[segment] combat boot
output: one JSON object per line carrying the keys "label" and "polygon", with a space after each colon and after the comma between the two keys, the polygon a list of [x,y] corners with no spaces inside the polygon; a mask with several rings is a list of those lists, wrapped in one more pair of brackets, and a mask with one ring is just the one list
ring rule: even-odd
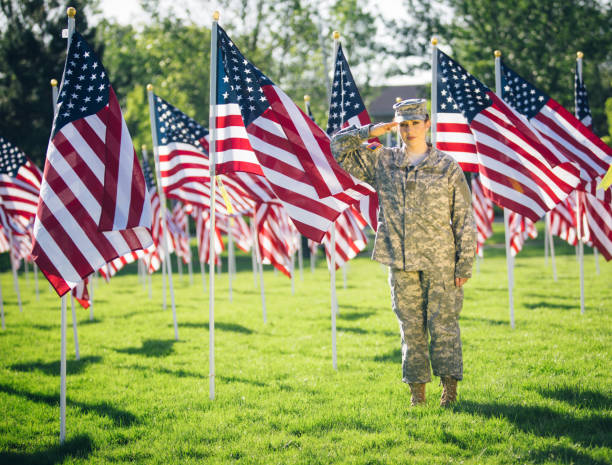
{"label": "combat boot", "polygon": [[411,392],[411,406],[416,406],[420,404],[425,404],[426,401],[425,392],[426,383],[409,383],[410,388]]}
{"label": "combat boot", "polygon": [[449,407],[452,403],[456,402],[457,396],[457,380],[452,377],[442,377],[441,380],[443,386],[443,390],[440,402],[440,406],[445,407]]}

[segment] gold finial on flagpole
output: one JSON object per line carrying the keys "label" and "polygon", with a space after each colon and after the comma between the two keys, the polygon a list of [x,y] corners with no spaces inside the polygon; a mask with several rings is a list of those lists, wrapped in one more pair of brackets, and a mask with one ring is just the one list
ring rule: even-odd
{"label": "gold finial on flagpole", "polygon": [[437,46],[438,42],[438,38],[434,36],[433,38],[432,36],[431,42],[433,46]]}
{"label": "gold finial on flagpole", "polygon": [[494,56],[497,58],[501,57],[502,54],[500,50],[495,50],[494,52]]}
{"label": "gold finial on flagpole", "polygon": [[213,21],[218,22],[220,15],[219,11],[214,11],[213,16]]}
{"label": "gold finial on flagpole", "polygon": [[76,9],[73,7],[69,7],[67,10],[67,16],[71,18],[74,18],[76,15]]}
{"label": "gold finial on flagpole", "polygon": [[310,102],[310,98],[311,99],[309,95],[304,95],[304,99],[305,103],[306,103]]}
{"label": "gold finial on flagpole", "polygon": [[141,149],[143,152],[146,151],[146,147],[147,149],[146,145],[143,144],[141,147]]}
{"label": "gold finial on flagpole", "polygon": [[584,55],[583,52],[579,51],[577,53],[577,59],[582,59]]}
{"label": "gold finial on flagpole", "polygon": [[51,79],[50,83],[52,87],[57,87],[58,83],[59,82],[55,79]]}
{"label": "gold finial on flagpole", "polygon": [[400,103],[403,99],[400,97],[396,97],[395,101],[396,103]]}
{"label": "gold finial on flagpole", "polygon": [[335,40],[339,40],[340,39],[340,35],[339,31],[334,31],[332,36],[333,36],[334,41]]}
{"label": "gold finial on flagpole", "polygon": [[153,85],[149,83],[146,88],[149,92],[153,91]]}

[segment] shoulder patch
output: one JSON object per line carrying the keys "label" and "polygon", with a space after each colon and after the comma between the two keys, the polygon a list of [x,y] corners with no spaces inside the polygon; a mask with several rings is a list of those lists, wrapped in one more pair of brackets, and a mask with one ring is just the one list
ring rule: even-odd
{"label": "shoulder patch", "polygon": [[374,151],[383,145],[377,142],[372,142],[367,144],[366,148],[370,150],[370,151]]}

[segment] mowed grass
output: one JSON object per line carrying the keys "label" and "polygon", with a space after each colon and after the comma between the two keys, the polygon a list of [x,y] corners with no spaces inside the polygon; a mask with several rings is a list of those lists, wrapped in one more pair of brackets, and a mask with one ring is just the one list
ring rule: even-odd
{"label": "mowed grass", "polygon": [[231,303],[228,299],[228,275],[217,275],[215,316],[216,370],[216,399],[209,400],[209,363],[208,296],[197,273],[191,286],[186,275],[174,277],[180,340],[174,341],[171,310],[162,308],[161,276],[153,276],[153,300],[139,281],[133,266],[107,284],[98,279],[95,291],[95,320],[90,322],[87,310],[77,309],[81,361],[75,361],[70,315],[68,319],[67,440],[59,446],[59,416],[60,302],[42,279],[40,301],[35,300],[32,274],[20,280],[25,311],[19,314],[9,272],[1,276],[7,329],[0,334],[0,463],[89,463],[196,464],[207,463],[278,464],[318,464],[559,463],[610,464],[612,460],[612,264],[600,259],[601,273],[597,276],[590,248],[585,261],[586,312],[580,315],[578,266],[573,249],[557,243],[558,282],[553,282],[550,264],[545,266],[542,240],[529,241],[516,262],[515,329],[510,329],[502,235],[498,231],[468,286],[461,319],[465,378],[459,385],[459,402],[448,411],[438,406],[441,388],[436,381],[427,386],[427,406],[410,408],[408,387],[401,382],[400,337],[396,318],[391,309],[386,269],[362,255],[349,265],[347,288],[343,290],[342,273],[338,273],[338,371],[332,369],[329,277],[321,259],[313,275],[305,261],[303,280],[297,277],[295,295],[291,295],[290,281],[279,273],[265,270],[267,324],[263,323],[259,290],[255,286],[248,255],[241,255]]}

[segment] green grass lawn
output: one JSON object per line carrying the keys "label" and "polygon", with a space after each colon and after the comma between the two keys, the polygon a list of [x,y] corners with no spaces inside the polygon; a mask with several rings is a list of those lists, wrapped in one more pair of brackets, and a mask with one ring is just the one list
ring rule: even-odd
{"label": "green grass lawn", "polygon": [[449,411],[438,407],[441,388],[436,381],[429,384],[427,406],[410,408],[408,387],[402,383],[399,327],[390,306],[387,271],[364,255],[350,263],[347,289],[342,289],[342,274],[338,273],[338,371],[332,368],[328,275],[321,259],[313,275],[305,264],[303,280],[297,279],[295,296],[286,277],[267,269],[265,277],[268,322],[263,324],[259,290],[255,287],[248,256],[240,255],[232,302],[228,300],[228,275],[217,275],[215,319],[216,363],[216,400],[209,400],[208,294],[203,291],[199,274],[191,287],[186,276],[175,278],[180,341],[174,341],[171,311],[162,309],[161,276],[153,276],[153,301],[139,282],[133,266],[107,284],[98,279],[95,294],[95,321],[89,322],[88,311],[78,308],[81,361],[75,361],[70,316],[68,322],[67,442],[59,447],[59,415],[60,301],[42,280],[40,302],[35,300],[32,274],[20,278],[25,311],[19,314],[9,272],[1,275],[7,329],[0,334],[0,463],[185,464],[189,463],[306,464],[572,463],[611,464],[612,456],[612,264],[600,259],[601,273],[597,276],[590,248],[585,261],[586,312],[580,315],[578,266],[573,249],[556,242],[558,281],[553,283],[551,267],[544,264],[542,240],[529,241],[516,262],[515,329],[509,327],[505,262],[498,230],[475,277],[467,284],[461,323],[464,357],[464,381],[459,384],[459,402]]}

